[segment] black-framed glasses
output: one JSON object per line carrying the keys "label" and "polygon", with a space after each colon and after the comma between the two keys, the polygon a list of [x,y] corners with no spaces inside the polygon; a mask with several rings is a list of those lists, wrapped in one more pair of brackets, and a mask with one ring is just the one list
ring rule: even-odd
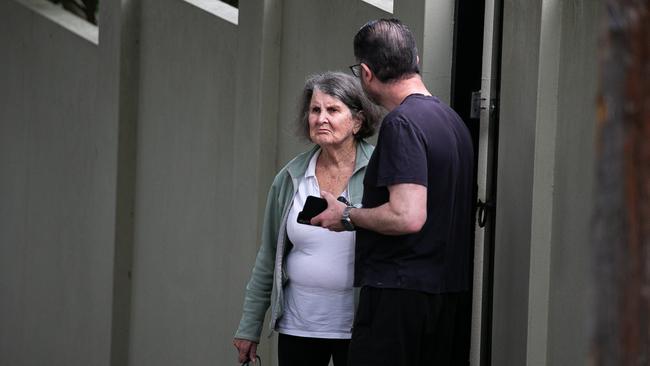
{"label": "black-framed glasses", "polygon": [[355,77],[360,77],[361,73],[361,63],[360,63],[350,66],[349,67],[352,73]]}

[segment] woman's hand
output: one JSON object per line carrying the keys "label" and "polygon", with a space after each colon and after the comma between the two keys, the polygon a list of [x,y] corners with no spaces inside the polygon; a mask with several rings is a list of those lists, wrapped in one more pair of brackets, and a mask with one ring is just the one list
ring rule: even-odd
{"label": "woman's hand", "polygon": [[257,343],[249,340],[235,338],[233,341],[233,344],[237,349],[239,353],[238,357],[239,363],[243,363],[249,360],[256,362],[256,356]]}

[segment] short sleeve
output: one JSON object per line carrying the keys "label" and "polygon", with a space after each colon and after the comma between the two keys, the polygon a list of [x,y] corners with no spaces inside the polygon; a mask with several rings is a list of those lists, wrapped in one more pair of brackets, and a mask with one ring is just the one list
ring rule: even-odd
{"label": "short sleeve", "polygon": [[377,163],[377,186],[388,186],[405,183],[412,183],[427,186],[428,171],[427,158],[427,149],[421,132],[411,123],[401,118],[397,117],[384,122],[381,129],[378,143],[376,149],[380,150],[378,155],[379,159]]}

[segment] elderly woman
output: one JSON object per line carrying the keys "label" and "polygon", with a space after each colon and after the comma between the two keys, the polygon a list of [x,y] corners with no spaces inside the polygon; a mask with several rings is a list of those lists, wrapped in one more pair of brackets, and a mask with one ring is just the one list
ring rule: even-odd
{"label": "elderly woman", "polygon": [[331,357],[336,366],[346,365],[354,311],[353,280],[355,233],[351,231],[336,233],[323,228],[297,223],[297,217],[309,195],[320,196],[321,189],[343,197],[350,202],[360,202],[362,197],[362,183],[366,167],[373,148],[363,139],[373,134],[380,119],[379,110],[364,94],[357,79],[339,72],[329,72],[309,77],[302,93],[299,117],[300,130],[316,146],[292,159],[276,176],[268,193],[260,249],[246,290],[242,317],[233,342],[239,353],[239,362],[254,360],[266,311],[271,303],[270,329],[279,332],[278,357],[280,366],[307,365],[328,365]]}

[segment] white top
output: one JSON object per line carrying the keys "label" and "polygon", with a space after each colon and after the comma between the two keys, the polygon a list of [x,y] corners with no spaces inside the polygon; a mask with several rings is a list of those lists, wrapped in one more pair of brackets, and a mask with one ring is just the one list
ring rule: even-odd
{"label": "white top", "polygon": [[[290,241],[294,245],[286,260],[288,280],[285,290],[285,310],[278,323],[278,332],[288,335],[317,338],[350,339],[354,311],[353,284],[355,232],[333,232],[320,227],[301,224],[297,223],[297,217],[308,195],[321,196],[315,173],[316,162],[319,155],[318,151],[311,160],[304,177],[299,183],[298,190],[289,213],[287,224],[287,233]],[[347,188],[343,195],[348,198]]]}

